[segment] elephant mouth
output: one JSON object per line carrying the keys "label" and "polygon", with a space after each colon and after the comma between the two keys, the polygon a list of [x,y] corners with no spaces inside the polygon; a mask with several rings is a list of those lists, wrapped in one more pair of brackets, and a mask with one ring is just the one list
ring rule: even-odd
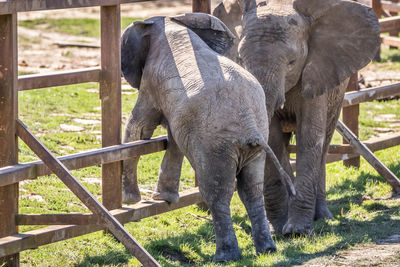
{"label": "elephant mouth", "polygon": [[296,128],[296,122],[294,121],[280,121],[281,127],[283,132],[286,133],[290,133],[295,132]]}

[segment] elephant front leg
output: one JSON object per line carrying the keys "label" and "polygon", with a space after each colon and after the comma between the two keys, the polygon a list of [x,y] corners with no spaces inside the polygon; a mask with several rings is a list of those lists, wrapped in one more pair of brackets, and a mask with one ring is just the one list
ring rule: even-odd
{"label": "elephant front leg", "polygon": [[288,221],[283,229],[283,234],[308,234],[312,232],[313,226],[312,226],[315,215],[316,199],[318,183],[324,153],[323,148],[325,143],[326,131],[327,103],[326,96],[322,95],[313,99],[303,99],[301,105],[297,111],[297,118],[296,141],[297,146],[296,169],[296,176],[294,183],[297,193],[295,197],[289,201],[289,208]]}
{"label": "elephant front leg", "polygon": [[158,183],[156,191],[153,195],[153,199],[158,200],[164,200],[171,203],[175,203],[179,201],[179,182],[181,173],[181,169],[184,156],[178,147],[168,126],[168,143],[165,155],[164,155],[160,169]]}
{"label": "elephant front leg", "polygon": [[[264,194],[265,208],[268,220],[272,223],[275,233],[282,233],[283,227],[287,221],[288,215],[288,195],[287,190],[283,183],[279,173],[272,162],[266,161],[265,163]],[[289,156],[287,149],[291,135],[291,133],[282,133],[280,122],[275,115],[271,120],[269,140],[269,144],[285,170],[289,175],[293,176],[293,172],[289,160]]]}
{"label": "elephant front leg", "polygon": [[263,192],[263,186],[265,158],[265,152],[256,159],[251,162],[241,170],[237,178],[237,187],[240,198],[245,206],[252,225],[252,235],[255,245],[257,253],[267,253],[276,251],[276,246],[271,236],[269,226],[267,221],[264,207]]}
{"label": "elephant front leg", "polygon": [[[155,129],[160,123],[162,115],[159,111],[155,109],[145,96],[139,94],[139,97],[135,106],[131,113],[129,118],[125,126],[125,130],[123,143],[146,139],[150,139]],[[122,201],[125,203],[135,203],[140,201],[141,199],[140,193],[137,181],[137,168],[139,157],[134,157],[123,161],[122,182]]]}

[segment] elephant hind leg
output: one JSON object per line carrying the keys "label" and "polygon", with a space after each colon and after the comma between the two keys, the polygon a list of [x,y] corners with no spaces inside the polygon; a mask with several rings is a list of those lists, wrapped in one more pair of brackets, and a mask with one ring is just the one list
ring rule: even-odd
{"label": "elephant hind leg", "polygon": [[241,170],[237,178],[237,186],[239,195],[246,209],[252,225],[252,235],[257,253],[267,253],[276,251],[276,246],[270,234],[270,231],[265,212],[263,196],[263,182],[264,176],[265,154],[264,152],[262,155],[252,161],[244,167]]}
{"label": "elephant hind leg", "polygon": [[[288,217],[288,195],[287,190],[281,179],[278,171],[272,163],[273,162],[265,161],[264,193],[265,208],[268,220],[272,223],[275,233],[282,233],[283,227],[287,221]],[[269,141],[270,146],[281,163],[286,172],[293,177],[293,172],[289,160],[289,155],[287,151],[287,147],[289,143],[291,135],[290,133],[282,133],[280,122],[275,115],[271,121]]]}
{"label": "elephant hind leg", "polygon": [[197,154],[193,159],[195,163],[194,165],[196,173],[198,177],[199,189],[204,200],[209,208],[213,218],[214,230],[216,238],[216,252],[213,260],[217,262],[236,260],[240,258],[240,253],[231,217],[230,204],[234,192],[235,184],[235,179],[237,167],[235,162],[228,156],[214,153],[200,153],[204,155]]}
{"label": "elephant hind leg", "polygon": [[171,203],[175,203],[179,201],[179,184],[182,164],[184,156],[180,150],[173,137],[168,126],[168,143],[165,155],[164,155],[160,169],[158,183],[156,191],[153,195],[153,199],[158,200],[164,200]]}

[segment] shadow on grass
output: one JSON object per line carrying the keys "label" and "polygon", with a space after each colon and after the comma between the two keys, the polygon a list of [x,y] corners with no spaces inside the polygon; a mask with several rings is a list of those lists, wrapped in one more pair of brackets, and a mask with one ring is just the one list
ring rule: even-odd
{"label": "shadow on grass", "polygon": [[[330,188],[326,194],[338,194],[344,196],[327,202],[335,218],[336,224],[332,224],[326,221],[315,221],[315,236],[300,237],[304,240],[300,246],[290,238],[276,235],[275,240],[290,243],[284,249],[279,252],[287,258],[277,262],[273,266],[291,266],[295,264],[301,264],[313,259],[334,254],[358,244],[369,241],[378,242],[400,231],[400,220],[390,218],[393,213],[400,213],[400,207],[390,207],[384,204],[370,201],[363,203],[367,183],[386,182],[382,177],[361,172],[355,181],[348,179],[340,184]],[[197,266],[212,262],[212,255],[202,253],[203,244],[215,241],[212,222],[206,222],[195,232],[185,232],[180,235],[152,241],[145,247],[162,266]],[[128,251],[120,252],[111,250],[102,256],[89,256],[75,266],[102,266],[111,264],[125,266],[131,256]],[[324,250],[316,253],[304,253],[304,246],[310,245],[316,237],[322,238],[334,234],[339,241],[331,245]],[[340,215],[350,211],[351,205],[355,205],[369,212],[373,212],[377,214],[373,219],[369,220],[347,218]],[[247,215],[241,216],[234,214],[232,218],[234,224],[241,227],[251,237],[251,227],[248,223]],[[240,266],[262,266],[254,262],[254,258],[247,256],[232,266]],[[400,173],[400,164],[388,166],[398,177]],[[182,250],[182,244],[190,247]]]}

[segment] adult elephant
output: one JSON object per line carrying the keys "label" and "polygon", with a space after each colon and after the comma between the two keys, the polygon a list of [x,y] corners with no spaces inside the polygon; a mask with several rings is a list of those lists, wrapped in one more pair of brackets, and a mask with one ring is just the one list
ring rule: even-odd
{"label": "adult elephant", "polygon": [[226,0],[214,9],[213,14],[221,19],[237,36],[236,51],[231,51],[230,57],[240,63],[259,80],[267,96],[267,110],[271,117],[269,143],[287,172],[293,173],[290,166],[287,148],[292,133],[296,133],[297,152],[296,177],[294,183],[298,193],[296,197],[289,199],[278,172],[266,162],[265,172],[264,193],[267,216],[277,232],[285,234],[295,233],[302,234],[312,231],[313,219],[333,217],[326,204],[325,182],[326,178],[325,169],[326,154],[339,116],[344,95],[350,76],[370,62],[376,54],[380,44],[378,20],[372,9],[352,1],[330,0]]}

